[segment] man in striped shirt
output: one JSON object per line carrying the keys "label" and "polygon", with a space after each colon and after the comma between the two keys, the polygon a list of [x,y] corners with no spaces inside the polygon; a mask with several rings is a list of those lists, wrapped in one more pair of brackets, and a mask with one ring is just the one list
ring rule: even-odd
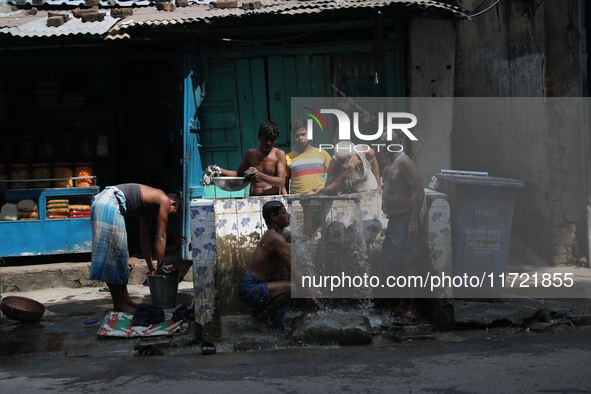
{"label": "man in striped shirt", "polygon": [[331,158],[327,152],[311,146],[308,137],[306,121],[301,118],[292,122],[290,126],[293,141],[296,147],[295,150],[287,154],[286,158],[287,164],[287,174],[285,188],[291,194],[297,194],[314,193],[314,189],[324,188],[324,174],[328,169]]}

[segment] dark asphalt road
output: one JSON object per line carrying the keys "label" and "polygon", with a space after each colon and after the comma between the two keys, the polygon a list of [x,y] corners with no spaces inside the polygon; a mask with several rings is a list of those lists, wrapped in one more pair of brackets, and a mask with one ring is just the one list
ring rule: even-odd
{"label": "dark asphalt road", "polygon": [[324,348],[298,348],[269,351],[226,353],[203,357],[197,350],[177,353],[167,348],[164,356],[135,357],[131,356],[108,356],[62,357],[6,362],[0,363],[0,386],[2,392],[21,393],[84,393],[88,392],[133,393],[210,392],[221,393],[254,392],[328,392],[481,393],[513,393],[517,392],[570,393],[591,392],[591,333],[581,333],[498,336],[479,335],[479,340],[459,340],[457,333],[451,333],[446,340],[420,342],[386,343],[363,346]]}

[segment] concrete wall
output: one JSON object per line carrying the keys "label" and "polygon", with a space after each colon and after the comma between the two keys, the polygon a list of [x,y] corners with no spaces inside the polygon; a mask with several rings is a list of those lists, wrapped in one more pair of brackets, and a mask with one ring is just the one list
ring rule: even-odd
{"label": "concrete wall", "polygon": [[[204,326],[207,331],[214,333],[219,329],[221,316],[244,314],[248,315],[251,310],[239,301],[237,290],[239,282],[262,235],[267,229],[261,214],[261,206],[271,199],[278,199],[285,204],[293,219],[293,224],[288,227],[288,231],[297,232],[298,223],[302,222],[301,207],[298,202],[287,203],[289,196],[274,196],[272,197],[255,197],[235,199],[193,200],[191,207],[191,220],[193,264],[193,278],[195,299],[196,321]],[[381,265],[381,246],[388,218],[381,212],[381,193],[360,193],[357,216],[352,207],[353,201],[334,201],[326,206],[325,229],[341,229],[346,231],[358,226],[362,227],[364,245],[371,266]],[[431,268],[431,273],[451,272],[451,230],[449,208],[445,194],[426,190],[425,205],[422,212],[422,232],[426,260]],[[296,254],[295,249],[301,246],[313,250],[315,241],[297,246],[292,242],[292,255]],[[451,296],[450,289],[443,289],[435,298]],[[304,262],[299,261],[300,266],[305,270]]]}
{"label": "concrete wall", "polygon": [[[455,44],[456,36],[453,21],[428,19],[413,19],[409,28],[409,42],[407,67],[408,89],[407,96],[412,97],[452,97],[454,85],[455,57]],[[451,169],[451,150],[452,112],[451,101],[442,101],[441,105],[423,114],[418,118],[419,122],[413,130],[419,141],[413,141],[408,148],[411,152],[414,161],[417,165],[425,187],[427,186],[432,176],[439,173],[440,169]],[[418,112],[421,108],[410,108],[411,112]]]}
{"label": "concrete wall", "polygon": [[[474,113],[474,119],[463,124],[455,124],[452,139],[452,162],[454,169],[489,171],[491,175],[525,180],[526,189],[517,196],[513,234],[554,263],[576,263],[584,255],[585,221],[580,125],[565,121],[563,109],[554,108],[554,103],[548,103],[542,112],[521,120],[536,123],[536,127],[521,127],[493,121],[475,130],[470,124],[482,124]],[[494,9],[473,19],[458,22],[456,83],[455,95],[468,97],[579,97],[580,66],[579,47],[568,48],[565,42],[565,30],[570,22],[567,1],[541,2],[516,1],[499,3]],[[576,9],[571,21],[575,25],[579,24]]]}

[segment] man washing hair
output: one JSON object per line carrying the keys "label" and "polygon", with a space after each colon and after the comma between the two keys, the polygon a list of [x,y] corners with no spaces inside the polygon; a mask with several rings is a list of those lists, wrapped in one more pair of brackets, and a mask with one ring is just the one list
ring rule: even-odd
{"label": "man washing hair", "polygon": [[327,175],[326,187],[317,191],[318,194],[335,195],[343,193],[355,193],[381,190],[379,179],[379,167],[375,156],[375,152],[367,145],[356,145],[349,141],[341,141],[335,147],[335,154],[330,163]]}

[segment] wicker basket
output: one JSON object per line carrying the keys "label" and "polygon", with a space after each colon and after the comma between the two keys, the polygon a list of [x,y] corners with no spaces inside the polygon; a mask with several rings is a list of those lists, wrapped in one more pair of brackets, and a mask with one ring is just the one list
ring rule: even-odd
{"label": "wicker basket", "polygon": [[25,297],[13,296],[9,296],[2,299],[1,308],[2,313],[9,318],[23,322],[33,322],[39,320],[43,315],[45,311],[44,305],[34,300]]}

